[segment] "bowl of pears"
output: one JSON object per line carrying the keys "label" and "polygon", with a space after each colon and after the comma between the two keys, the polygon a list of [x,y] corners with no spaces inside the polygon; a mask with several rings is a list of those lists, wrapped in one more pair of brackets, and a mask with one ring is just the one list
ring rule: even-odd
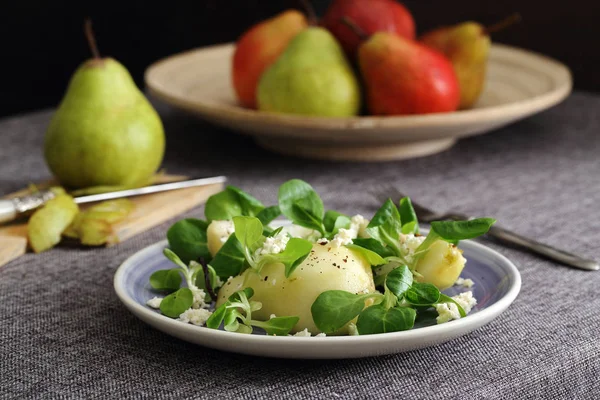
{"label": "bowl of pears", "polygon": [[248,29],[235,43],[205,47],[169,57],[149,66],[145,75],[147,87],[153,96],[218,125],[254,136],[259,145],[282,154],[332,160],[361,161],[388,161],[430,155],[450,148],[459,138],[486,133],[554,106],[568,96],[572,87],[571,73],[566,66],[547,57],[518,48],[492,43],[493,34],[517,22],[520,16],[514,15],[489,27],[473,21],[444,26],[417,36],[415,21],[407,8],[395,0],[334,0],[319,21],[305,1],[305,11],[287,10]]}

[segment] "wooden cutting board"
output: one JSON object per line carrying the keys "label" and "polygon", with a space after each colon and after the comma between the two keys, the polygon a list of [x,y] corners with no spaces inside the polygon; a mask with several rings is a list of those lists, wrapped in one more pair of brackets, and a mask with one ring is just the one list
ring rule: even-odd
{"label": "wooden cutting board", "polygon": [[[207,198],[223,189],[223,184],[219,183],[206,186],[182,189],[129,198],[135,204],[135,208],[126,219],[114,225],[114,231],[120,243],[148,229],[164,222],[205,202]],[[9,225],[0,226],[0,267],[26,253],[27,249],[27,222],[20,221]],[[186,179],[187,177],[171,175],[161,175],[156,183],[161,183]],[[9,198],[25,194],[26,190],[5,196]],[[49,187],[51,183],[47,182],[37,187]],[[80,208],[85,210],[85,205]]]}

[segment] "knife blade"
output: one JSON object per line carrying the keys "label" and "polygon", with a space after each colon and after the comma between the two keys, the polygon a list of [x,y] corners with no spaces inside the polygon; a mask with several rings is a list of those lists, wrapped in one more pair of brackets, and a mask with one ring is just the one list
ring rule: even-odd
{"label": "knife blade", "polygon": [[[75,197],[74,199],[77,204],[83,204],[121,198],[131,197],[173,190],[197,187],[226,182],[227,178],[224,176],[211,177],[180,181],[166,183],[125,190]],[[49,190],[42,190],[35,193],[10,199],[0,200],[0,224],[9,222],[36,209],[55,196],[53,192]]]}

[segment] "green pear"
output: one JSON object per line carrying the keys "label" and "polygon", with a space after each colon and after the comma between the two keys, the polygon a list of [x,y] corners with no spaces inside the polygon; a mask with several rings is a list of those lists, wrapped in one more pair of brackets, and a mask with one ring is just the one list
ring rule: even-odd
{"label": "green pear", "polygon": [[318,116],[344,117],[356,115],[360,108],[360,89],[359,84],[341,46],[327,30],[317,27],[310,27],[301,32],[293,39],[280,57],[267,70],[260,79],[257,96],[259,110],[263,111]]}
{"label": "green pear", "polygon": [[165,140],[163,125],[157,113],[135,84],[130,74],[124,66],[112,58],[99,58],[94,42],[90,39],[90,45],[96,57],[83,63],[73,75],[64,98],[49,125],[45,139],[45,158],[51,170],[62,185],[74,188],[98,186],[140,186],[148,183],[160,165],[164,154]]}

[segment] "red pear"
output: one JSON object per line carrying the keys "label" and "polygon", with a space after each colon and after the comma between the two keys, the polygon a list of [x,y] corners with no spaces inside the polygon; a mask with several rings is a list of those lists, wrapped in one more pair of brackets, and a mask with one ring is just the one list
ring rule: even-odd
{"label": "red pear", "polygon": [[390,32],[409,39],[415,39],[415,24],[411,13],[399,2],[392,0],[335,0],[328,9],[320,24],[333,33],[349,56],[354,57],[361,42],[360,38],[347,25],[342,22],[342,18],[350,18],[364,33],[371,34],[378,32]]}
{"label": "red pear", "polygon": [[457,78],[452,65],[445,56],[417,42],[390,33],[380,32],[374,34],[360,45],[358,52],[358,61],[365,87],[368,109],[372,115],[395,115],[437,113],[454,111],[458,108],[460,100],[460,92]]}

